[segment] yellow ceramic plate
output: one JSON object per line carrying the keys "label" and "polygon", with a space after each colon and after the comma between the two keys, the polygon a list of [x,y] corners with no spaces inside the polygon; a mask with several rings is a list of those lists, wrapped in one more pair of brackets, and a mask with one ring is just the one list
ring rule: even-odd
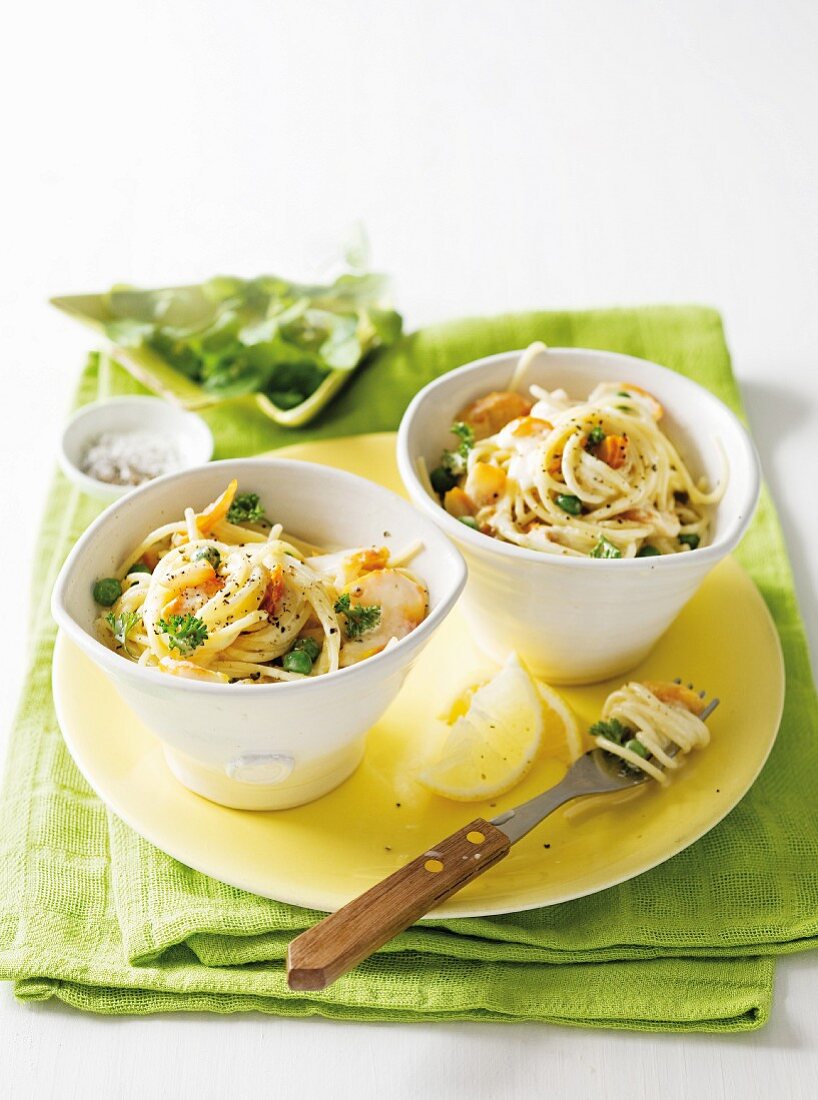
{"label": "yellow ceramic plate", "polygon": [[[227,810],[188,792],[169,774],[158,742],[127,708],[105,676],[62,636],[54,660],[54,694],[61,727],[75,760],[100,797],[136,831],[189,866],[248,891],[306,907],[332,911],[477,815],[490,817],[561,779],[566,761],[544,755],[520,785],[492,803],[457,804],[430,794],[414,779],[423,761],[428,717],[446,709],[458,691],[489,675],[495,666],[476,651],[456,610],[427,648],[392,708],[371,732],[365,760],[354,776],[329,796],[297,809],[267,813]],[[759,773],[775,738],[783,703],[784,675],[778,636],[759,593],[737,563],[728,560],[716,569],[634,677],[669,678],[680,675],[723,699],[711,721],[712,745],[689,759],[668,790],[652,786],[625,795],[584,800],[555,813],[514,848],[502,863],[440,907],[435,915],[462,916],[486,915],[550,905],[598,891],[639,874],[674,855],[711,829],[741,798]],[[391,434],[300,445],[279,453],[341,467],[377,479],[399,491]],[[597,718],[603,701],[615,682],[562,691],[585,727]]]}

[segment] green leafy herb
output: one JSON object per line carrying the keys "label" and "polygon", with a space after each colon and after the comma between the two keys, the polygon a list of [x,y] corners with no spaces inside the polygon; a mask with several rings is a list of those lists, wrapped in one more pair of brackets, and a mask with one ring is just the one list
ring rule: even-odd
{"label": "green leafy herb", "polygon": [[221,555],[218,549],[213,546],[208,546],[199,549],[194,555],[194,560],[207,560],[214,570],[218,570],[221,563]]}
{"label": "green leafy herb", "polygon": [[603,737],[616,744],[621,745],[627,740],[631,739],[633,731],[615,718],[606,721],[602,720],[598,721],[591,726],[589,730],[590,735],[594,737]]}
{"label": "green leafy herb", "polygon": [[459,446],[454,450],[446,450],[442,451],[440,466],[435,469],[432,476],[436,475],[439,484],[443,485],[445,479],[452,482],[444,489],[436,489],[440,494],[455,486],[458,478],[465,472],[469,451],[475,446],[474,430],[466,423],[457,421],[453,423],[450,430],[459,440]]}
{"label": "green leafy herb", "polygon": [[625,742],[624,747],[635,754],[643,758],[647,758],[650,755],[648,750],[642,742],[635,738],[632,738]]}
{"label": "green leafy herb", "polygon": [[650,544],[645,544],[637,551],[636,558],[642,558],[656,556],[661,556],[661,551],[656,547]]}
{"label": "green leafy herb", "polygon": [[141,620],[141,612],[125,611],[118,615],[111,612],[105,616],[105,620],[108,624],[116,641],[131,655],[127,644],[129,636]]}
{"label": "green leafy herb", "polygon": [[618,559],[622,557],[621,551],[612,543],[602,535],[599,540],[590,553],[589,557],[600,559]]}
{"label": "green leafy herb", "polygon": [[453,423],[451,427],[451,432],[461,440],[457,451],[461,458],[466,459],[470,450],[474,447],[475,437],[473,428],[466,423],[457,421]]}
{"label": "green leafy herb", "polygon": [[695,533],[685,533],[678,536],[678,541],[683,544],[688,546],[692,550],[696,549],[700,543],[700,536]]}
{"label": "green leafy herb", "polygon": [[93,586],[92,592],[95,602],[102,606],[110,607],[117,601],[122,594],[122,585],[118,579],[109,577],[98,580]]}
{"label": "green leafy herb", "polygon": [[208,629],[203,621],[192,614],[188,613],[184,615],[170,615],[167,620],[160,619],[157,625],[160,632],[166,635],[169,648],[178,650],[180,654],[186,655],[191,653],[208,639]]}
{"label": "green leafy herb", "polygon": [[606,437],[606,434],[603,428],[599,425],[595,425],[588,434],[588,436],[586,445],[597,446],[603,442]]}
{"label": "green leafy herb", "polygon": [[248,492],[237,494],[229,508],[227,515],[228,521],[235,524],[253,523],[261,519],[264,515],[264,508],[257,493]]}
{"label": "green leafy herb", "polygon": [[572,515],[580,515],[582,511],[582,502],[577,496],[570,494],[558,494],[555,499],[556,504],[564,511]]}
{"label": "green leafy herb", "polygon": [[381,619],[381,607],[377,605],[351,605],[349,593],[343,593],[333,606],[336,612],[345,616],[347,637],[351,639],[355,639],[375,628]]}
{"label": "green leafy herb", "polygon": [[156,290],[115,287],[104,297],[108,315],[106,334],[120,346],[152,348],[187,378],[201,385],[206,392],[225,398],[260,391],[281,408],[292,408],[310,397],[332,372],[349,373],[376,348],[388,346],[400,337],[402,322],[400,315],[387,307],[388,281],[381,275],[349,272],[328,285],[299,284],[272,275],[247,280],[222,275],[196,286]]}

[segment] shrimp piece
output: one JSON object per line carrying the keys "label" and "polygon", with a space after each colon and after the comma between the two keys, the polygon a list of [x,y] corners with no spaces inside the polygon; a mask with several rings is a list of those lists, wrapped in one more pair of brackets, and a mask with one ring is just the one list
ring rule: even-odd
{"label": "shrimp piece", "polygon": [[660,701],[667,704],[680,706],[698,716],[704,710],[705,702],[696,692],[682,684],[673,682],[653,681],[643,681],[643,685]]}
{"label": "shrimp piece", "polygon": [[378,548],[368,548],[357,551],[349,556],[346,560],[347,567],[351,575],[351,579],[367,572],[385,568],[389,562],[390,552],[386,546]]}
{"label": "shrimp piece", "polygon": [[504,493],[507,479],[505,471],[501,468],[488,463],[476,462],[470,471],[466,483],[466,494],[474,503],[478,509],[497,502]]}
{"label": "shrimp piece", "polygon": [[627,460],[628,436],[607,435],[597,447],[596,456],[603,462],[613,469],[619,469]]}
{"label": "shrimp piece", "polygon": [[376,606],[380,608],[380,616],[376,625],[357,638],[347,638],[342,647],[340,663],[344,668],[382,651],[391,640],[404,638],[425,619],[428,609],[428,593],[423,585],[401,571],[393,568],[371,571],[363,576],[348,589],[351,607],[362,606]]}
{"label": "shrimp piece", "polygon": [[237,479],[233,479],[221,495],[196,516],[196,522],[198,529],[203,535],[207,535],[221,520],[225,518],[233,501],[238,485]]}
{"label": "shrimp piece", "polygon": [[160,659],[159,664],[163,671],[179,677],[209,682],[228,683],[230,678],[223,673],[211,670],[197,665],[193,661],[175,659],[171,657],[164,657]]}
{"label": "shrimp piece", "polygon": [[215,574],[203,582],[184,588],[164,609],[164,614],[184,615],[189,613],[194,615],[220,590],[225,586],[225,579]]}
{"label": "shrimp piece", "polygon": [[285,584],[282,566],[278,563],[271,572],[269,581],[258,609],[267,613],[268,618],[273,618],[285,590]]}
{"label": "shrimp piece", "polygon": [[553,429],[553,425],[547,420],[529,415],[519,418],[510,428],[512,436],[518,439],[534,436],[541,436],[546,434]]}
{"label": "shrimp piece", "polygon": [[530,398],[515,392],[507,391],[495,391],[478,398],[461,410],[456,419],[465,423],[473,429],[476,440],[481,440],[496,434],[511,421],[529,414],[534,403]]}
{"label": "shrimp piece", "polygon": [[462,489],[456,486],[445,493],[443,502],[445,510],[451,515],[456,518],[460,518],[464,516],[473,516],[476,510],[474,503],[468,494]]}
{"label": "shrimp piece", "polygon": [[654,420],[658,421],[664,416],[664,409],[660,402],[650,393],[640,386],[632,383],[622,383],[622,388],[640,395],[643,404],[647,406]]}

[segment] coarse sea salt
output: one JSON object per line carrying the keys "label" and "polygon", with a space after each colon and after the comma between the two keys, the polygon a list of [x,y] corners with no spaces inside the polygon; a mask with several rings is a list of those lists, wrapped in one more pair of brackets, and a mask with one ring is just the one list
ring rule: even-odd
{"label": "coarse sea salt", "polygon": [[157,434],[145,431],[134,431],[121,433],[109,432],[102,434],[87,447],[82,459],[81,468],[84,473],[98,481],[110,484],[136,486],[179,467],[179,455],[173,445]]}

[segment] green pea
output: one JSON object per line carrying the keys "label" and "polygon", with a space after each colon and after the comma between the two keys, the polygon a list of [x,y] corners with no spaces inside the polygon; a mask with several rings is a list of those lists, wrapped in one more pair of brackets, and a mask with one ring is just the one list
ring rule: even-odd
{"label": "green pea", "polygon": [[678,541],[683,544],[688,545],[692,551],[700,545],[700,535],[693,533],[686,533],[678,535]]}
{"label": "green pea", "polygon": [[138,561],[129,567],[127,574],[128,575],[143,573],[150,574],[153,572],[146,563],[142,561]]}
{"label": "green pea", "polygon": [[625,743],[624,748],[643,758],[647,758],[649,755],[647,748],[638,740],[634,738],[629,740]]}
{"label": "green pea", "polygon": [[639,549],[635,557],[641,558],[657,556],[661,556],[661,551],[653,545],[647,544]]}
{"label": "green pea", "polygon": [[479,530],[479,526],[475,518],[471,516],[462,516],[457,518],[460,520],[458,521],[471,528],[475,530]]}
{"label": "green pea", "polygon": [[577,496],[570,494],[558,494],[556,497],[556,504],[564,511],[572,515],[580,515],[582,511],[582,502]]}
{"label": "green pea", "polygon": [[194,560],[207,560],[211,565],[214,570],[218,570],[221,562],[221,555],[217,548],[212,546],[207,546],[198,550],[194,555]]}
{"label": "green pea", "polygon": [[310,661],[314,663],[321,651],[321,646],[315,639],[309,636],[305,636],[296,640],[293,647],[293,651],[303,652],[309,657]]}
{"label": "green pea", "polygon": [[98,580],[93,587],[93,597],[96,602],[102,606],[109,607],[116,603],[116,602],[122,594],[122,586],[118,579],[109,577]]}
{"label": "green pea", "polygon": [[443,494],[451,489],[457,484],[457,480],[453,474],[445,467],[441,465],[432,470],[430,474],[430,479],[433,489],[439,494]]}
{"label": "green pea", "polygon": [[282,661],[283,668],[287,671],[304,675],[309,675],[313,666],[313,662],[305,651],[300,649],[294,649],[285,655]]}

